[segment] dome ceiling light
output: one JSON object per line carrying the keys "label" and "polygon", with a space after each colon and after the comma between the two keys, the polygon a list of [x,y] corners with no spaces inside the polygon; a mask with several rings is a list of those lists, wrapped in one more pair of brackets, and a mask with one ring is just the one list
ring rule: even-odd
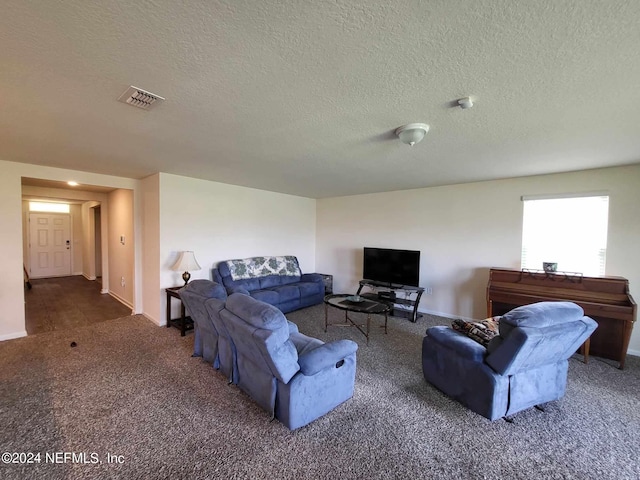
{"label": "dome ceiling light", "polygon": [[412,123],[400,127],[396,129],[395,133],[403,143],[407,144],[412,146],[421,141],[429,130],[429,125],[422,123]]}

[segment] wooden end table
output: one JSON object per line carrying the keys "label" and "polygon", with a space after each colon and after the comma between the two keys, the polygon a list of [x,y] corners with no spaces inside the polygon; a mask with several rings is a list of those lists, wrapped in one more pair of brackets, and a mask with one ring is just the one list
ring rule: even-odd
{"label": "wooden end table", "polygon": [[[166,293],[166,324],[167,328],[173,326],[179,329],[181,333],[181,336],[185,336],[186,332],[194,328],[193,320],[188,316],[186,316],[185,306],[182,302],[179,291],[182,287],[169,287],[165,289]],[[174,298],[180,300],[180,310],[181,316],[177,319],[171,319],[171,299]]]}

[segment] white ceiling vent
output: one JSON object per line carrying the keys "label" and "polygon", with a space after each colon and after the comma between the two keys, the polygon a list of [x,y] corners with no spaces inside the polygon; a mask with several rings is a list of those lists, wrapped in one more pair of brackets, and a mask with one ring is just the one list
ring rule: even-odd
{"label": "white ceiling vent", "polygon": [[148,111],[166,99],[162,97],[134,86],[130,86],[117,100]]}

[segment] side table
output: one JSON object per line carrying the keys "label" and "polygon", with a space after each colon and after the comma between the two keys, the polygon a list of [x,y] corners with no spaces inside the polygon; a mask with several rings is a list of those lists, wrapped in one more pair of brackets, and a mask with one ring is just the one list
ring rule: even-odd
{"label": "side table", "polygon": [[[166,293],[166,324],[167,328],[173,326],[180,329],[181,336],[185,336],[186,331],[194,329],[193,320],[188,316],[186,316],[185,307],[181,300],[179,290],[183,287],[169,287],[165,289]],[[171,299],[176,297],[180,302],[180,310],[181,316],[177,319],[171,319]]]}
{"label": "side table", "polygon": [[321,276],[323,279],[324,284],[325,288],[325,295],[328,295],[333,293],[333,276],[329,274],[317,273],[316,274]]}

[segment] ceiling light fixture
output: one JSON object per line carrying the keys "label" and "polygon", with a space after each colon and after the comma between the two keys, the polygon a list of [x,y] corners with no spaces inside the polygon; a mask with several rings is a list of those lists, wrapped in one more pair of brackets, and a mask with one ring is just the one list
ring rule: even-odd
{"label": "ceiling light fixture", "polygon": [[467,109],[473,107],[473,101],[471,97],[466,97],[459,99],[457,102],[461,109]]}
{"label": "ceiling light fixture", "polygon": [[78,182],[73,181],[69,181],[66,183],[70,186],[77,186],[79,185]]}
{"label": "ceiling light fixture", "polygon": [[397,128],[395,132],[402,142],[411,146],[412,146],[421,141],[429,130],[429,125],[422,123],[411,123]]}

